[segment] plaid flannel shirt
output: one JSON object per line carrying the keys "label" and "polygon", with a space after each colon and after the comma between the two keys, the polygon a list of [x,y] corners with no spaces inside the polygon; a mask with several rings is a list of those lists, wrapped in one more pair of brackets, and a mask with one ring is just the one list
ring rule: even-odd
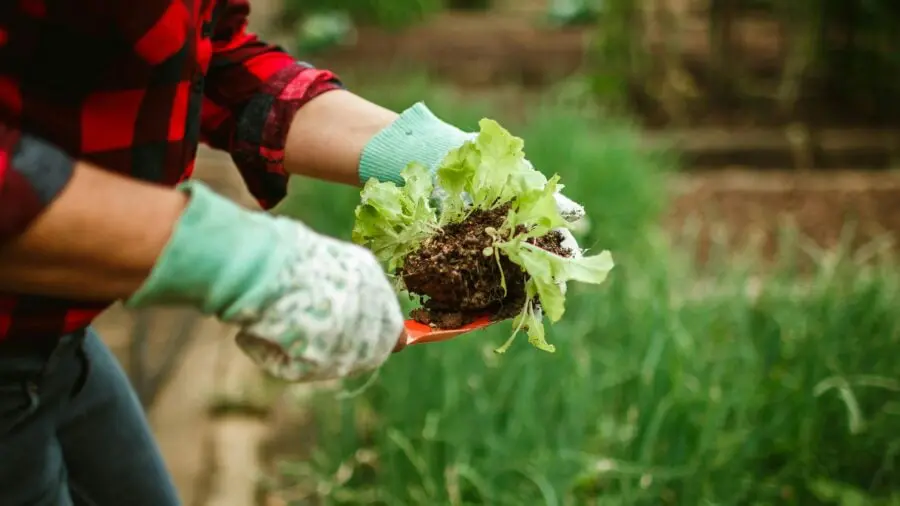
{"label": "plaid flannel shirt", "polygon": [[[264,43],[246,29],[250,0],[7,0],[0,3],[0,245],[23,232],[67,184],[77,159],[139,179],[173,185],[191,175],[199,141],[230,153],[253,195],[268,209],[285,195],[287,181],[282,162],[287,129],[296,110],[319,94],[342,86],[334,74],[298,62],[280,48]],[[86,326],[109,305],[0,292],[0,338],[58,336]]]}

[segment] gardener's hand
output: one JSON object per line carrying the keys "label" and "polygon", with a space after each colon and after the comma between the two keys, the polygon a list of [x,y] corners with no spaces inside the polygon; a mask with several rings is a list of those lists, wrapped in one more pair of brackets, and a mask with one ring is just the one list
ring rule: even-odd
{"label": "gardener's hand", "polygon": [[144,286],[126,302],[131,307],[165,304],[189,305],[240,327],[237,341],[242,350],[255,362],[274,376],[290,381],[308,381],[342,377],[378,367],[389,355],[403,333],[403,316],[396,295],[374,256],[366,249],[318,234],[297,221],[242,209],[198,183],[192,182],[185,186],[191,191],[191,199],[159,261]]}

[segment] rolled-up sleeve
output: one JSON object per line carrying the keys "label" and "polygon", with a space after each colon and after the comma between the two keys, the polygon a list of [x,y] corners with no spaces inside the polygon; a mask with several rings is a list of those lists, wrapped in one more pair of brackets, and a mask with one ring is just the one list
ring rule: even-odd
{"label": "rolled-up sleeve", "polygon": [[20,234],[51,204],[71,179],[74,168],[74,161],[69,155],[55,146],[37,137],[32,136],[0,123],[0,245],[4,244]]}
{"label": "rolled-up sleeve", "polygon": [[265,208],[276,203],[285,195],[287,177],[284,170],[284,152],[289,126],[298,109],[315,97],[330,90],[339,89],[342,85],[335,74],[298,61],[279,47],[263,42],[247,31],[248,0],[229,0],[218,17],[213,35],[213,48],[206,83],[201,125],[202,141],[212,147],[230,152],[250,190]]}

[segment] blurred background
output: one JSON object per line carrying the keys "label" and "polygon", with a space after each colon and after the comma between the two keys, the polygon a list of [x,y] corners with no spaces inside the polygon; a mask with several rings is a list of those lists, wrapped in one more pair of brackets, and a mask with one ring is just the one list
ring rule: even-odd
{"label": "blurred background", "polygon": [[[351,90],[398,111],[422,99],[443,118],[471,130],[483,116],[495,119],[525,140],[526,154],[544,172],[561,174],[569,196],[585,204],[590,217],[579,242],[592,250],[611,249],[618,266],[600,289],[571,286],[566,316],[549,330],[558,352],[545,354],[521,341],[502,357],[490,351],[507,338],[509,324],[442,344],[414,347],[395,357],[376,375],[335,384],[288,386],[264,380],[233,344],[233,330],[190,313],[109,311],[99,324],[141,393],[187,506],[408,505],[775,505],[900,506],[900,283],[894,240],[900,228],[900,186],[896,171],[900,141],[900,2],[884,0],[256,0],[252,27],[308,62],[338,71]],[[357,190],[304,181],[308,224],[331,235],[349,239]],[[235,200],[251,202],[227,155],[203,151],[198,175]]]}

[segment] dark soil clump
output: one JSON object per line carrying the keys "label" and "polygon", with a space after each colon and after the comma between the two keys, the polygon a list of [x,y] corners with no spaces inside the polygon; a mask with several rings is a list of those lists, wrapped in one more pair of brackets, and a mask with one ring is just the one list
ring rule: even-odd
{"label": "dark soil clump", "polygon": [[[493,240],[485,230],[491,227],[499,230],[510,206],[504,206],[490,211],[477,211],[462,223],[447,225],[442,232],[426,241],[421,248],[407,257],[400,272],[407,290],[425,299],[423,307],[414,311],[412,316],[416,321],[438,328],[457,328],[485,315],[497,320],[509,318],[521,311],[526,296],[525,289],[527,275],[520,267],[501,254],[499,264],[494,255],[484,255],[485,249],[491,247]],[[562,256],[570,256],[571,252],[562,246],[562,235],[552,232],[531,242],[541,248]],[[502,284],[504,277],[506,285],[505,294]]]}

